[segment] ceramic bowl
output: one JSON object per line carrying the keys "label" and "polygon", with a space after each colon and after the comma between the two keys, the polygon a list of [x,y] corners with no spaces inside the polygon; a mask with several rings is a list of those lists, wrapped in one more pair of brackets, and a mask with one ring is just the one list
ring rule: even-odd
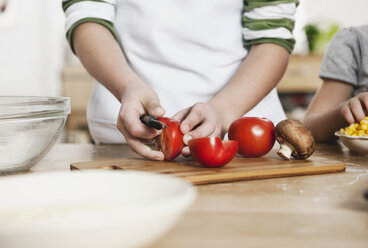
{"label": "ceramic bowl", "polygon": [[368,155],[368,137],[360,136],[351,136],[340,134],[339,131],[337,131],[335,132],[335,136],[337,136],[342,143],[352,151],[365,155]]}
{"label": "ceramic bowl", "polygon": [[139,247],[147,246],[165,234],[179,219],[195,198],[196,194],[195,188],[187,182],[175,177],[144,172],[96,171],[70,172],[53,172],[13,175],[0,178],[0,247],[13,248],[97,248],[106,247],[110,248]]}
{"label": "ceramic bowl", "polygon": [[49,151],[56,141],[62,131],[68,115],[70,112],[70,99],[63,97],[32,97],[10,96],[0,96],[0,174],[19,172],[28,170],[34,165]]}

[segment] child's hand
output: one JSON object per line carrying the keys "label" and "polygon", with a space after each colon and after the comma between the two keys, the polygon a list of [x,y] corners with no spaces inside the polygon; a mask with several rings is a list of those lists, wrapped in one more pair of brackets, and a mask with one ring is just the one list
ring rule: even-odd
{"label": "child's hand", "polygon": [[121,98],[121,103],[122,103],[117,122],[117,127],[124,136],[128,145],[137,153],[146,158],[154,160],[164,160],[164,154],[160,151],[153,150],[148,146],[143,143],[150,141],[155,137],[160,134],[161,131],[148,127],[140,121],[140,116],[144,114],[148,114],[155,117],[160,117],[164,115],[165,111],[161,106],[158,98],[155,92],[143,82],[137,82],[128,86],[124,90],[123,96]]}
{"label": "child's hand", "polygon": [[350,124],[354,123],[359,122],[367,115],[368,105],[368,92],[364,92],[359,94],[352,98],[344,102],[343,103],[341,109],[341,113],[346,121]]}
{"label": "child's hand", "polygon": [[[218,136],[223,137],[225,134],[222,121],[220,120],[219,116],[214,108],[210,104],[206,103],[197,103],[192,106],[177,113],[172,118],[177,120],[181,122],[180,129],[184,135],[183,140],[186,145],[188,145],[189,140],[196,138],[202,137],[213,136],[213,137]],[[183,156],[190,156],[189,148],[187,146],[183,148],[182,153]]]}

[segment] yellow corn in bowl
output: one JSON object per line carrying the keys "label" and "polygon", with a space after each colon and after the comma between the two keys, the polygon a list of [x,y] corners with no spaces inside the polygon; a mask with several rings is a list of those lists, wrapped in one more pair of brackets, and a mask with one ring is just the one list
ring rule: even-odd
{"label": "yellow corn in bowl", "polygon": [[359,122],[361,123],[355,123],[350,125],[335,132],[335,136],[337,136],[343,144],[351,150],[365,155],[368,155],[368,116]]}

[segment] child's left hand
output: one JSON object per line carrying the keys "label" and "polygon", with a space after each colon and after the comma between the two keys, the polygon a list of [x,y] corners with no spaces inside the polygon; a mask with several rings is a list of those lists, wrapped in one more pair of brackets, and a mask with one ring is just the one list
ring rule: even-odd
{"label": "child's left hand", "polygon": [[[245,114],[260,102],[277,84],[282,77],[287,66],[289,57],[288,51],[279,45],[268,43],[252,45],[252,46],[247,56],[242,63],[227,85],[212,98],[210,102],[206,103],[197,103],[190,107],[177,113],[173,118],[181,121],[181,130],[184,135],[183,141],[187,145],[190,139],[209,136],[218,136],[223,138],[232,122]],[[189,147],[184,147],[182,153],[185,156],[189,156]],[[264,68],[269,68],[266,72]]]}
{"label": "child's left hand", "polygon": [[[213,107],[208,103],[197,103],[192,106],[181,111],[174,115],[172,118],[181,122],[181,126],[180,127],[181,131],[184,135],[183,140],[186,145],[188,145],[189,140],[196,138],[211,136],[213,137],[220,136],[222,139],[226,132],[226,129],[223,121],[222,121],[214,107]],[[182,150],[182,156],[189,156],[190,154],[188,146],[186,146]]]}

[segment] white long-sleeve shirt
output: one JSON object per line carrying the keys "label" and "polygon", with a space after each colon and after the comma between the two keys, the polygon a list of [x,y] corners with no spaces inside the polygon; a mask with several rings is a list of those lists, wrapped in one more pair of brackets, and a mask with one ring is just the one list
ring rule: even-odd
{"label": "white long-sleeve shirt", "polygon": [[[158,94],[161,104],[166,111],[166,115],[170,116],[183,109],[192,105],[197,102],[207,102],[227,84],[247,54],[247,48],[253,44],[266,43],[274,43],[282,46],[291,52],[294,42],[292,32],[297,1],[291,0],[260,1],[252,0],[178,0],[114,0],[96,1],[71,0],[63,2],[66,18],[66,25],[67,35],[70,42],[75,27],[84,22],[97,22],[108,28],[114,35],[121,46],[133,70]],[[96,83],[88,108],[87,114],[91,135],[97,143],[119,143],[123,141],[123,136],[116,130],[116,121],[121,104],[100,84]],[[246,115],[266,117],[272,120],[276,124],[285,117],[275,89]]]}

